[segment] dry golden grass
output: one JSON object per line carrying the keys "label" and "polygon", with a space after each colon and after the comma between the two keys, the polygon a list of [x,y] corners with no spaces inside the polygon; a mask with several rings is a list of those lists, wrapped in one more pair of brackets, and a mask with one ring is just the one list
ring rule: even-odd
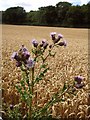
{"label": "dry golden grass", "polygon": [[[68,44],[69,45],[65,48],[62,47],[54,49],[57,53],[54,59],[49,59],[49,62],[51,67],[51,71],[48,71],[45,81],[41,82],[43,84],[38,84],[38,107],[42,107],[45,103],[51,96],[51,95],[59,89],[65,81],[69,82],[69,83],[75,78],[73,77],[77,75],[81,75],[85,78],[84,81],[85,85],[84,89],[78,91],[77,95],[73,98],[67,94],[68,99],[63,103],[59,103],[53,106],[52,109],[53,116],[58,117],[58,116],[67,117],[73,117],[78,116],[79,118],[81,117],[85,117],[87,114],[87,108],[88,108],[87,104],[87,100],[88,80],[87,74],[88,66],[88,30],[86,29],[63,28],[51,27],[42,27],[36,26],[38,27],[30,26],[19,26],[7,25],[3,25],[2,28],[3,28],[3,32],[2,37],[3,37],[2,42],[2,59],[3,63],[2,76],[2,87],[4,88],[3,93],[4,102],[8,104],[14,104],[18,103],[18,95],[16,91],[15,92],[14,84],[16,84],[20,79],[20,70],[16,68],[15,64],[11,61],[10,57],[13,51],[17,51],[22,44],[26,44],[25,45],[30,51],[32,46],[30,41],[34,38],[40,41],[44,38],[47,39],[48,42],[52,43],[51,39],[50,38],[50,32],[55,32],[63,34]],[[49,79],[50,81],[47,80]]]}

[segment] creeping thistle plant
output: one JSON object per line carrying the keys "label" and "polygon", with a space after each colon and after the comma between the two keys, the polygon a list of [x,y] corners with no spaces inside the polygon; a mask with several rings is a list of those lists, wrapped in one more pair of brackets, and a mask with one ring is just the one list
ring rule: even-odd
{"label": "creeping thistle plant", "polygon": [[[65,83],[62,89],[63,90],[60,90],[52,96],[52,97],[41,109],[37,109],[37,105],[34,106],[33,103],[33,99],[35,96],[34,88],[37,84],[40,81],[44,79],[45,75],[49,69],[47,61],[48,57],[54,57],[56,53],[57,52],[53,53],[53,48],[56,47],[62,46],[66,47],[67,45],[66,41],[63,39],[63,35],[59,34],[56,38],[56,32],[52,32],[50,35],[53,43],[50,46],[49,44],[46,40],[42,40],[42,41],[40,44],[37,40],[33,39],[32,42],[33,47],[32,52],[32,56],[31,55],[27,48],[23,45],[21,47],[18,51],[13,53],[11,57],[11,58],[16,60],[16,66],[19,67],[20,67],[22,74],[22,79],[21,79],[19,84],[16,85],[16,88],[19,93],[21,97],[21,100],[25,102],[27,110],[26,117],[28,120],[37,119],[38,119],[43,116],[46,115],[47,112],[51,105],[52,106],[57,102],[63,101],[62,100],[62,98],[65,93],[69,91],[73,92],[72,91],[73,86],[75,86],[75,88],[81,88],[83,87],[82,80],[83,78],[79,76],[77,76],[75,77],[75,81],[71,86]],[[36,73],[35,75],[36,62],[37,64],[40,60],[39,68],[36,76]],[[36,97],[36,105],[37,103],[37,95]],[[61,40],[62,38],[62,42]],[[31,57],[33,56],[33,58]],[[13,109],[12,110],[13,112]]]}

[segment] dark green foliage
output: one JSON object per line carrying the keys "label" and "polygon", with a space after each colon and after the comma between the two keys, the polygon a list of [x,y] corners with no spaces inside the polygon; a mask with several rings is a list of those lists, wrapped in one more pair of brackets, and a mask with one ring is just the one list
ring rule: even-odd
{"label": "dark green foliage", "polygon": [[84,24],[84,16],[83,18],[84,14],[81,7],[79,6],[73,6],[71,7],[70,7],[66,15],[66,19],[67,23],[69,26],[72,25],[72,27],[76,27],[81,26]]}
{"label": "dark green foliage", "polygon": [[25,21],[26,17],[26,13],[24,9],[25,8],[19,7],[10,7],[12,8],[8,8],[3,14],[3,22],[9,24],[23,24]]}
{"label": "dark green foliage", "polygon": [[67,2],[60,2],[55,5],[57,6],[51,6],[41,7],[36,11],[31,11],[26,13],[24,9],[21,7],[12,7],[7,9],[6,11],[2,12],[3,23],[10,24],[18,24],[35,25],[52,26],[56,26],[73,27],[89,27],[90,22],[89,15],[90,17],[90,12],[89,7],[90,9],[90,3],[86,4],[87,5],[77,6],[79,5],[73,6],[71,3]]}
{"label": "dark green foliage", "polygon": [[58,18],[58,23],[60,24],[64,24],[63,23],[65,19],[65,15],[66,17],[67,12],[71,6],[71,3],[67,2],[58,2],[60,3],[56,4],[56,8],[58,16],[57,20]]}

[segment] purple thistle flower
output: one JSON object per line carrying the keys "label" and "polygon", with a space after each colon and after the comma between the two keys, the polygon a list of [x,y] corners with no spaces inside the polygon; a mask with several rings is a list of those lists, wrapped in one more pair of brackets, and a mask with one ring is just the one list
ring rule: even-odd
{"label": "purple thistle flower", "polygon": [[38,46],[38,42],[34,39],[32,41],[33,46],[36,47]]}
{"label": "purple thistle flower", "polygon": [[46,41],[44,38],[40,44],[40,47],[44,47],[43,46]]}
{"label": "purple thistle flower", "polygon": [[18,61],[16,63],[17,68],[18,67],[22,66],[22,63]]}
{"label": "purple thistle flower", "polygon": [[29,58],[30,57],[30,53],[27,51],[25,52],[23,52],[22,56],[24,59],[25,60]]}
{"label": "purple thistle flower", "polygon": [[14,59],[18,61],[20,61],[20,57],[19,57],[17,52],[14,52],[11,57],[12,60],[14,60]]}
{"label": "purple thistle flower", "polygon": [[62,36],[64,35],[58,34],[58,38],[54,40],[54,44],[55,43],[59,42],[60,39],[64,37]]}
{"label": "purple thistle flower", "polygon": [[45,39],[43,39],[41,44],[39,45],[45,49],[47,48],[48,44]]}
{"label": "purple thistle flower", "polygon": [[63,41],[57,44],[60,46],[65,46],[66,48],[67,44],[66,41]]}
{"label": "purple thistle flower", "polygon": [[57,39],[55,38],[56,32],[51,32],[50,35],[52,37],[52,41],[53,40]]}
{"label": "purple thistle flower", "polygon": [[58,34],[58,39],[63,38],[63,35],[62,34]]}
{"label": "purple thistle flower", "polygon": [[81,84],[81,83],[84,78],[81,76],[75,76],[74,80],[79,84]]}
{"label": "purple thistle flower", "polygon": [[27,60],[27,62],[26,67],[29,68],[33,68],[35,64],[35,61],[34,60],[30,58],[30,59]]}
{"label": "purple thistle flower", "polygon": [[84,82],[83,84],[82,81],[84,78],[81,76],[77,76],[73,78],[75,79],[74,80],[78,83],[75,83],[75,87],[78,89],[83,87],[84,86]]}
{"label": "purple thistle flower", "polygon": [[17,52],[13,52],[12,56],[11,57],[12,60],[14,60],[16,55],[17,55]]}
{"label": "purple thistle flower", "polygon": [[45,49],[46,49],[48,45],[48,43],[47,42],[43,40],[42,42],[44,50]]}

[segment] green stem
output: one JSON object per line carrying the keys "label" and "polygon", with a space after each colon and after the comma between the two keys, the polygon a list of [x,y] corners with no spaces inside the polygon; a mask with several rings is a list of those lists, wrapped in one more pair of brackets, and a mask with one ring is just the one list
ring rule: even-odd
{"label": "green stem", "polygon": [[[34,83],[33,85],[34,77],[34,66],[32,69],[32,73],[31,86],[31,94],[33,97],[33,91]],[[30,97],[30,101],[29,112],[29,116],[30,120],[32,119],[32,97]]]}

